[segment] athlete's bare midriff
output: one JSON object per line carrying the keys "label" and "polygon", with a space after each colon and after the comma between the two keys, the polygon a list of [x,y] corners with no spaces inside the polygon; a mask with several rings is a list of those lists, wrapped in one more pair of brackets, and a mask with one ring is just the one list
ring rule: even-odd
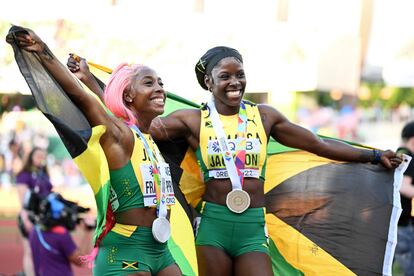
{"label": "athlete's bare midriff", "polygon": [[[231,183],[229,179],[212,179],[206,183],[206,188],[205,192],[203,196],[203,200],[214,203],[222,205],[226,205],[226,196],[232,189]],[[265,207],[265,202],[263,182],[261,180],[253,178],[245,178],[244,183],[243,189],[249,194],[251,201],[250,208]]]}
{"label": "athlete's bare midriff", "polygon": [[[142,207],[144,208],[135,208],[131,209],[121,212],[115,214],[115,219],[117,223],[129,225],[143,226],[147,227],[151,227],[153,222],[156,218],[156,208]],[[167,219],[169,216],[169,211],[168,214]]]}

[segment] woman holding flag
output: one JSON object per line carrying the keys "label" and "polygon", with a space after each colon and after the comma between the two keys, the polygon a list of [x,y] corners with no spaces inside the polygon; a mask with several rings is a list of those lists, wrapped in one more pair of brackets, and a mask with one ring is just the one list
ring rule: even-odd
{"label": "woman holding flag", "polygon": [[[322,139],[305,129],[292,123],[278,111],[269,105],[251,103],[242,99],[245,91],[246,81],[242,57],[237,50],[227,47],[216,47],[207,51],[196,64],[195,70],[198,82],[202,88],[212,93],[212,99],[200,109],[188,109],[178,110],[165,117],[159,117],[153,120],[149,131],[155,140],[166,141],[184,137],[196,154],[205,184],[205,192],[197,208],[201,215],[201,221],[198,226],[196,240],[199,275],[273,275],[267,244],[264,214],[265,198],[263,185],[266,165],[266,147],[270,136],[283,145],[308,151],[323,157],[341,161],[381,163],[386,168],[395,168],[402,162],[401,158],[391,151],[368,150],[354,147],[333,139]],[[93,79],[88,77],[87,67],[84,60],[78,62],[70,56],[67,67],[99,95],[103,92],[92,87]]]}
{"label": "woman holding flag", "polygon": [[262,104],[257,105],[242,99],[245,91],[246,81],[242,56],[237,50],[227,47],[214,47],[206,52],[196,64],[195,69],[198,82],[202,88],[212,93],[212,99],[199,110],[179,110],[166,117],[154,119],[150,132],[156,140],[173,139],[184,136],[196,153],[199,165],[204,177],[205,191],[203,198],[198,207],[201,217],[196,239],[197,252],[200,275],[258,275],[273,275],[271,264],[267,249],[264,213],[265,199],[263,186],[266,160],[266,146],[270,136],[282,144],[291,147],[305,150],[330,159],[352,162],[366,162],[379,163],[388,168],[395,168],[403,161],[393,151],[386,151],[359,149],[338,141],[329,139],[321,139],[309,131],[288,121],[283,115],[271,106]]}
{"label": "woman holding flag", "polygon": [[30,29],[22,29],[7,37],[20,48],[26,51],[35,53],[45,68],[66,92],[70,98],[82,112],[92,127],[102,125],[107,129],[99,140],[107,160],[111,183],[110,188],[111,196],[108,214],[98,214],[98,216],[108,216],[103,234],[98,238],[94,252],[96,256],[94,270],[94,275],[182,275],[169,250],[166,243],[170,236],[169,213],[167,202],[174,202],[169,167],[164,161],[157,147],[148,133],[152,120],[157,116],[163,113],[166,96],[161,79],[154,70],[146,66],[122,64],[115,69],[105,90],[104,103],[114,115],[109,115],[99,101],[83,89],[69,71],[58,60],[43,41]]}

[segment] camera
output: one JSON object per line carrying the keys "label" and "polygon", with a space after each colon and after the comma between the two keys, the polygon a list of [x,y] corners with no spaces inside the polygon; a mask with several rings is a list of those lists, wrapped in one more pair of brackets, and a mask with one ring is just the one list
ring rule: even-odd
{"label": "camera", "polygon": [[[79,224],[82,219],[80,214],[88,212],[91,208],[85,208],[78,205],[74,202],[64,199],[59,193],[51,193],[45,197],[41,197],[38,193],[29,191],[24,201],[24,208],[28,211],[29,217],[33,224],[39,224],[45,228],[49,228],[60,225],[66,227],[69,231],[74,230],[77,224]],[[94,229],[95,225],[87,225],[88,229]]]}

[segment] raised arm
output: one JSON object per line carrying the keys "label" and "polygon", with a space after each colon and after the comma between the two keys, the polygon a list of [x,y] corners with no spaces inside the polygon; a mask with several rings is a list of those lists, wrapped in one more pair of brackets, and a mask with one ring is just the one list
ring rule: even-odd
{"label": "raised arm", "polygon": [[62,87],[73,102],[77,105],[88,120],[91,125],[94,126],[102,124],[107,124],[110,119],[101,105],[96,100],[93,96],[85,92],[79,83],[65,67],[63,64],[61,64],[48,47],[32,30],[25,29],[26,32],[18,32],[15,34],[15,38],[19,47],[24,50],[36,53],[41,62],[53,77]]}
{"label": "raised arm", "polygon": [[332,139],[321,139],[310,131],[302,127],[292,123],[284,116],[274,108],[266,105],[261,105],[260,108],[264,125],[269,130],[269,134],[277,141],[287,146],[300,149],[305,150],[323,157],[335,160],[353,162],[376,162],[380,163],[387,168],[396,168],[403,160],[393,152],[389,150],[385,151],[373,150],[354,147],[343,142]]}
{"label": "raised arm", "polygon": [[16,41],[17,45],[23,50],[35,53],[46,69],[65,91],[74,104],[79,108],[92,127],[99,125],[105,125],[106,130],[100,141],[106,155],[110,169],[116,169],[123,166],[129,159],[133,144],[133,135],[127,126],[123,122],[108,114],[98,99],[91,94],[86,92],[72,74],[53,54],[45,43],[32,31],[28,29],[24,29],[24,31],[16,32],[14,37],[8,37],[8,40]]}

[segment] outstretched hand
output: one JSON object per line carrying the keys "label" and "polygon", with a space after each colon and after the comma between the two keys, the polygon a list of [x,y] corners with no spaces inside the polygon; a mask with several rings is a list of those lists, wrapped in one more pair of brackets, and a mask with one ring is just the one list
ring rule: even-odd
{"label": "outstretched hand", "polygon": [[380,163],[385,167],[389,169],[394,169],[398,167],[400,165],[403,160],[402,156],[397,154],[394,152],[390,150],[387,150],[382,152],[381,159]]}
{"label": "outstretched hand", "polygon": [[71,53],[67,61],[67,66],[70,71],[80,80],[82,81],[88,78],[88,76],[90,73],[89,67],[87,63],[86,59],[80,57],[76,55]]}

